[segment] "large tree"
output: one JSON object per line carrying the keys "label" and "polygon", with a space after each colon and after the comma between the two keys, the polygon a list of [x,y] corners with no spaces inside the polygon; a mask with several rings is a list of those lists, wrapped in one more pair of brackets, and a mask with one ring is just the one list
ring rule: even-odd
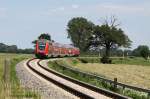
{"label": "large tree", "polygon": [[133,55],[136,56],[140,56],[144,58],[144,59],[148,59],[148,58],[150,51],[148,46],[146,45],[140,45],[135,49],[133,51]]}
{"label": "large tree", "polygon": [[78,18],[74,18],[69,21],[67,26],[69,27],[67,28],[68,34],[68,38],[70,38],[74,46],[79,47],[81,51],[84,51],[86,46],[89,41],[89,40],[88,38],[92,35],[94,24],[86,19],[82,17],[76,17]]}
{"label": "large tree", "polygon": [[42,34],[37,38],[39,39],[43,39],[50,40],[51,42],[51,37],[48,33],[44,33]]}
{"label": "large tree", "polygon": [[120,25],[116,23],[117,19],[115,17],[111,17],[111,19],[109,20],[111,20],[109,24],[108,19],[107,21],[106,19],[104,24],[95,26],[94,32],[92,38],[91,36],[91,41],[90,45],[95,46],[101,46],[105,48],[106,49],[105,52],[105,56],[109,58],[110,54],[110,49],[112,48],[121,47],[121,46],[125,47],[129,47],[131,44],[131,42],[129,38],[128,37],[121,28],[117,28],[118,25]]}
{"label": "large tree", "polygon": [[[45,39],[51,41],[51,36],[47,33],[42,33],[39,37],[38,35],[38,39]],[[37,40],[32,41],[33,45],[34,43],[35,45]]]}

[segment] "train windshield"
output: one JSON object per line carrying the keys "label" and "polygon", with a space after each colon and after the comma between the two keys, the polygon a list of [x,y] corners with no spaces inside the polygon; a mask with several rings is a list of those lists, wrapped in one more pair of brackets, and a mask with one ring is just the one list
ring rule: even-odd
{"label": "train windshield", "polygon": [[47,45],[43,42],[39,42],[39,49],[41,50],[45,50],[45,45]]}

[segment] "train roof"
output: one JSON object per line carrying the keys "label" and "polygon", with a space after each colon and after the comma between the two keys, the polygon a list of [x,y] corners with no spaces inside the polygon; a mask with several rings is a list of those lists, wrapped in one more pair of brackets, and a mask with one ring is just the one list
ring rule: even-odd
{"label": "train roof", "polygon": [[48,40],[44,39],[37,40],[40,42],[47,42],[52,43],[53,46],[59,47],[72,48],[77,48],[77,49],[79,48],[72,46],[74,45],[68,44],[61,44],[57,42],[52,42]]}
{"label": "train roof", "polygon": [[51,42],[51,41],[44,39],[40,39],[36,41],[40,42]]}
{"label": "train roof", "polygon": [[69,48],[77,48],[69,44],[64,44],[56,43],[56,42],[51,44],[54,46],[62,47]]}

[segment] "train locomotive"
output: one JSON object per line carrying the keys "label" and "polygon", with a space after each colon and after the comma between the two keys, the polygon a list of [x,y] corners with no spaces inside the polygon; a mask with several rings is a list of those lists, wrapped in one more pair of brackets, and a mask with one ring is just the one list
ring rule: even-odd
{"label": "train locomotive", "polygon": [[48,40],[44,39],[39,39],[41,40],[37,40],[35,48],[35,54],[37,58],[45,58],[54,57],[58,57],[73,56],[78,56],[80,55],[80,51],[79,48],[77,48],[71,45],[65,44],[63,44],[52,42]]}

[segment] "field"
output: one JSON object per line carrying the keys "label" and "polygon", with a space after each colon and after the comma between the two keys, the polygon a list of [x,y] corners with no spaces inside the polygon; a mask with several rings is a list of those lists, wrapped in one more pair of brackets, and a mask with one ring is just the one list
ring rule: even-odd
{"label": "field", "polygon": [[4,60],[6,59],[10,59],[10,60],[14,58],[25,58],[32,57],[32,55],[24,54],[10,54],[0,53],[0,80],[2,80],[3,70]]}
{"label": "field", "polygon": [[107,78],[112,79],[117,78],[119,82],[120,82],[136,86],[144,88],[150,88],[150,70],[150,62],[148,59],[147,61],[143,59],[139,58],[134,58],[136,59],[115,59],[113,62],[113,64],[109,64],[93,63],[81,63],[79,60],[75,59],[70,60],[70,59],[65,60],[64,63],[73,66],[75,68],[81,69],[81,70],[98,74],[106,77]]}
{"label": "field", "polygon": [[[24,59],[33,57],[33,55],[27,54],[12,54],[0,53],[0,99],[17,99],[28,98],[37,99],[38,97],[37,93],[29,91],[30,90],[25,89],[20,86],[19,79],[17,78],[15,68],[16,64]],[[4,82],[3,73],[4,75],[4,63],[5,59],[9,59],[10,61],[10,72],[9,76],[10,74],[9,82]]]}

